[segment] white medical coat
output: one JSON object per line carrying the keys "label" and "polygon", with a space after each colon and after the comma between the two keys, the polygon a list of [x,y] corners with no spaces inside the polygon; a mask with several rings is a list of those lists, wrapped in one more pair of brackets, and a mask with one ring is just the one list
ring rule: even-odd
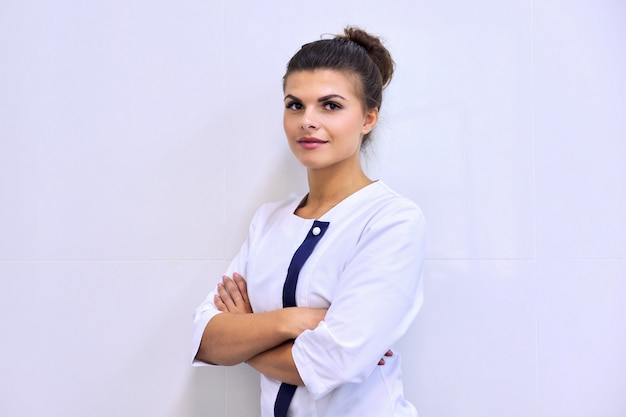
{"label": "white medical coat", "polygon": [[[422,304],[422,272],[424,253],[424,220],[418,205],[394,192],[381,181],[377,181],[351,195],[317,220],[330,222],[328,229],[301,270],[296,291],[297,306],[329,309],[325,317],[316,329],[303,332],[295,341],[291,352],[305,387],[298,387],[287,415],[294,417],[388,417],[416,416],[415,407],[404,399],[400,365],[400,353],[396,349],[383,366],[376,365],[380,359],[407,330]],[[248,237],[226,272],[227,276],[236,271],[246,278],[251,305],[254,313],[282,309],[282,290],[290,261],[311,227],[313,220],[300,218],[294,213],[302,198],[294,198],[266,204],[258,209],[251,223]],[[193,357],[197,352],[204,328],[212,317],[219,313],[213,302],[214,289],[197,309],[194,316]],[[261,374],[261,417],[273,417],[274,402],[281,383]],[[203,364],[194,360],[194,366]]]}

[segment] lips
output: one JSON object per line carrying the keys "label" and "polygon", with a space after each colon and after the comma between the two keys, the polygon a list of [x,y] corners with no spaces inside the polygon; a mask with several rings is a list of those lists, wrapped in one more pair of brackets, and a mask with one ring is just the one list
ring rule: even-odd
{"label": "lips", "polygon": [[323,144],[329,142],[313,137],[302,137],[297,140],[299,144],[300,143],[305,144],[305,143],[310,144]]}
{"label": "lips", "polygon": [[298,144],[303,148],[309,150],[316,149],[323,146],[324,145],[329,142],[313,137],[302,137],[297,140]]}

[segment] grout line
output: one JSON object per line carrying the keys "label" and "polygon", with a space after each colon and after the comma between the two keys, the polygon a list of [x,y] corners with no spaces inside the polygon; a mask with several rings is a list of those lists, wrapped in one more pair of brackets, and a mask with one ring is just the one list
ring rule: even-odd
{"label": "grout line", "polygon": [[[167,259],[105,259],[87,258],[83,259],[73,258],[61,258],[57,259],[47,258],[39,259],[0,259],[0,264],[17,263],[120,263],[170,263],[215,262],[231,262],[233,258],[213,258],[215,259],[201,258]],[[626,258],[618,257],[577,257],[569,258],[563,257],[559,258],[555,257],[537,258],[528,257],[512,258],[480,258],[424,258],[428,262],[526,262],[533,261],[535,264],[540,261],[626,261]]]}
{"label": "grout line", "polygon": [[[226,72],[227,55],[226,28],[226,8],[225,4],[226,0],[221,0],[221,7],[222,33],[222,60],[221,64],[222,68],[222,109],[226,109],[226,93],[227,89]],[[228,157],[226,135],[226,129],[224,124],[222,122],[222,135],[223,157],[224,161],[223,168],[223,194],[224,198],[222,203],[223,207],[222,215],[223,223],[227,225],[227,217],[228,187],[227,188],[228,180],[227,176],[228,174]],[[223,384],[224,392],[223,396],[224,410],[224,415],[229,417],[228,396],[228,373],[226,367],[224,367],[223,374]]]}
{"label": "grout line", "polygon": [[[226,66],[227,59],[226,24],[226,13],[225,0],[220,1],[221,22],[222,24],[221,30],[222,34],[221,69],[221,95],[222,111],[225,111],[226,107],[226,94],[227,86],[226,75],[227,71]],[[228,172],[227,135],[225,124],[221,120],[220,122],[221,138],[223,161],[224,162],[222,167],[223,173],[223,177],[222,190],[224,198],[222,204],[222,217],[224,224],[226,224],[228,195],[228,182],[227,178]]]}
{"label": "grout line", "polygon": [[534,59],[535,53],[534,46],[535,42],[534,35],[534,13],[533,0],[530,0],[530,85],[530,107],[531,142],[532,180],[532,189],[533,231],[533,257],[537,260],[537,230],[537,193],[536,189],[537,183],[537,174],[536,137],[535,110],[535,63]]}
{"label": "grout line", "polygon": [[535,379],[535,411],[536,417],[539,417],[540,412],[539,397],[540,393],[539,368],[539,301],[538,280],[537,247],[537,193],[536,189],[537,183],[537,171],[535,108],[535,49],[534,14],[534,0],[529,0],[530,12],[530,94],[531,94],[530,101],[531,146],[532,154],[532,189],[533,231],[533,254],[534,258],[533,267],[533,277],[535,312]]}
{"label": "grout line", "polygon": [[0,264],[7,264],[11,263],[15,264],[20,263],[198,263],[229,262],[233,259],[0,259]]}
{"label": "grout line", "polygon": [[534,261],[532,262],[541,261],[626,261],[626,258],[622,257],[508,257],[504,258],[492,257],[479,257],[457,258],[445,258],[447,257],[435,258],[425,258],[425,261]]}

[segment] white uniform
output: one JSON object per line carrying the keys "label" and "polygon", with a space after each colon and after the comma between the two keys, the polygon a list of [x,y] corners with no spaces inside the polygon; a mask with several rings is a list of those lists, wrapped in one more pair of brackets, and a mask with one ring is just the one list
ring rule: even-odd
{"label": "white uniform", "polygon": [[[422,304],[422,272],[424,252],[424,220],[420,210],[413,202],[396,194],[379,180],[353,194],[318,219],[331,224],[300,272],[296,293],[297,306],[328,309],[325,319],[315,330],[304,331],[295,341],[292,351],[294,360],[305,386],[298,388],[290,406],[289,416],[298,417],[357,417],[417,416],[415,408],[403,398],[399,353],[395,349],[393,357],[385,358],[386,364],[378,367],[377,362],[407,330]],[[283,201],[262,205],[251,222],[248,238],[226,272],[230,277],[235,271],[246,277],[250,300],[254,313],[282,309],[282,291],[289,263],[314,222],[294,215],[301,198],[292,198]],[[197,309],[194,318],[193,357],[197,352],[205,325],[218,311],[213,302],[214,290]],[[261,417],[273,417],[274,402],[281,382],[261,375]]]}

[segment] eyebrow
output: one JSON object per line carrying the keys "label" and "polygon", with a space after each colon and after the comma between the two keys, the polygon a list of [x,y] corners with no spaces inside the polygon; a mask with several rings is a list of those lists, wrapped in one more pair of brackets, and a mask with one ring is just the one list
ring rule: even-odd
{"label": "eyebrow", "polygon": [[[331,94],[319,98],[317,101],[319,102],[323,102],[327,101],[331,99],[338,98],[344,100],[348,100],[342,96],[338,94]],[[300,99],[290,94],[289,94],[285,96],[284,100],[291,99],[295,101],[301,101]]]}

